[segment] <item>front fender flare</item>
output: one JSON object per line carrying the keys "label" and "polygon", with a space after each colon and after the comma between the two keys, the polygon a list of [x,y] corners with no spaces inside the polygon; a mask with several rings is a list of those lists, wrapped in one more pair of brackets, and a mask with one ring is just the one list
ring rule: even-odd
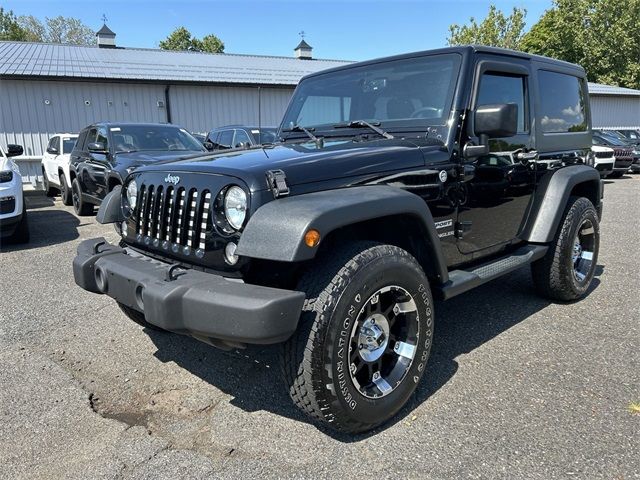
{"label": "front fender flare", "polygon": [[238,245],[237,254],[245,257],[287,262],[296,262],[309,260],[315,257],[318,247],[310,248],[304,242],[304,235],[311,228],[318,230],[324,239],[333,231],[342,227],[373,219],[396,215],[409,215],[414,217],[426,233],[425,241],[432,254],[435,270],[441,281],[446,281],[448,277],[446,265],[432,216],[423,199],[412,193],[389,186],[359,186],[311,193],[274,200],[260,207],[250,218],[243,232]]}

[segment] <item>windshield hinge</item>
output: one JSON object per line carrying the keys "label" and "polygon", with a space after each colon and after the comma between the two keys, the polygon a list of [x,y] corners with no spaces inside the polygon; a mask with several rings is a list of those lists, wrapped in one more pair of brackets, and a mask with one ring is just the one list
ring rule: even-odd
{"label": "windshield hinge", "polygon": [[274,198],[277,198],[288,195],[290,191],[286,181],[286,176],[283,170],[270,170],[266,172],[268,188],[273,192]]}

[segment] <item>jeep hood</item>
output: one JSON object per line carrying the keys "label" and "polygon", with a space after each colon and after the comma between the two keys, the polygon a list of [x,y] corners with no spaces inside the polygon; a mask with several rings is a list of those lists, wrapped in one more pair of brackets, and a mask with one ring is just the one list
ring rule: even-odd
{"label": "jeep hood", "polygon": [[[169,162],[157,162],[152,166],[142,168],[136,171],[141,174],[147,171],[164,171],[174,173],[196,173],[226,175],[242,179],[252,191],[263,190],[267,188],[265,173],[269,170],[281,170],[285,172],[288,184],[292,186],[341,178],[372,175],[382,172],[402,169],[424,165],[424,156],[417,142],[425,143],[424,139],[405,140],[401,139],[356,142],[349,140],[327,141],[322,148],[318,148],[313,142],[280,144],[270,147],[245,150],[235,150]],[[425,142],[433,149],[441,149],[443,144],[432,141]]]}
{"label": "jeep hood", "polygon": [[165,162],[191,158],[204,154],[203,152],[191,151],[136,151],[134,152],[122,152],[116,154],[117,160],[132,166],[146,165],[158,162]]}

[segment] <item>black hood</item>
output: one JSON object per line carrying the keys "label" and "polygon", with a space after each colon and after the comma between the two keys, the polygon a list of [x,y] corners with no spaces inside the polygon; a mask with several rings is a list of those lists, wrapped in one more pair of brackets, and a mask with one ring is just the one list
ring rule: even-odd
{"label": "black hood", "polygon": [[116,158],[119,163],[122,163],[132,167],[146,165],[159,162],[167,162],[190,158],[204,154],[207,152],[189,151],[151,151],[140,151],[116,153]]}
{"label": "black hood", "polygon": [[442,148],[442,143],[426,139],[402,139],[365,141],[359,142],[350,139],[333,141],[327,140],[322,148],[318,148],[313,142],[279,144],[273,147],[230,151],[222,153],[205,155],[169,163],[162,162],[137,170],[141,173],[148,171],[190,172],[233,176],[242,179],[252,191],[267,189],[265,172],[269,170],[283,170],[290,186],[348,177],[363,176],[388,171],[394,171],[424,165],[424,156],[419,146],[429,146],[434,149]]}

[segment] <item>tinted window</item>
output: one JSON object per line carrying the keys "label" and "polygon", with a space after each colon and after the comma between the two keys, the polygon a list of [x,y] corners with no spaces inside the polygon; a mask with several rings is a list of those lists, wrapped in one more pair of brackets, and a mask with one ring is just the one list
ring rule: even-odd
{"label": "tinted window", "polygon": [[76,143],[76,138],[70,137],[63,137],[63,149],[61,153],[65,154],[69,154],[73,149]]}
{"label": "tinted window", "polygon": [[526,115],[525,88],[525,77],[519,76],[495,73],[484,73],[481,78],[477,101],[477,105],[500,104],[516,104],[518,108],[518,132],[523,133],[529,130],[527,122],[525,122]]}
{"label": "tinted window", "polygon": [[96,141],[103,144],[106,150],[110,149],[109,148],[108,135],[106,128],[102,127],[99,127],[97,132]]}
{"label": "tinted window", "polygon": [[89,132],[87,136],[86,141],[84,145],[84,150],[88,150],[88,144],[96,142],[97,134],[97,130],[96,128],[92,128]]}
{"label": "tinted window", "polygon": [[460,55],[437,55],[388,61],[315,76],[302,81],[296,90],[283,121],[284,130],[295,125],[331,128],[333,124],[357,120],[376,120],[381,122],[383,127],[410,127],[421,128],[427,125],[444,125],[450,114],[451,102],[458,75]]}
{"label": "tinted window", "polygon": [[276,133],[276,129],[270,128],[264,128],[260,131],[256,130],[252,132],[255,139],[256,137],[256,143],[264,144],[273,143],[277,143]]}
{"label": "tinted window", "polygon": [[79,135],[75,146],[73,147],[82,150],[87,138],[88,130],[86,129],[82,131],[81,131]]}
{"label": "tinted window", "polygon": [[52,148],[56,149],[59,153],[63,153],[61,152],[60,151],[60,141],[59,137],[55,136],[57,137],[52,137],[49,144],[49,147]]}
{"label": "tinted window", "polygon": [[587,130],[585,110],[585,100],[583,96],[583,91],[580,79],[574,76],[547,71],[539,71],[539,94],[541,109],[539,117],[542,131],[546,133],[581,132]]}
{"label": "tinted window", "polygon": [[235,134],[234,143],[235,147],[238,147],[240,143],[246,143],[250,145],[252,144],[252,142],[247,133],[243,130],[235,130]]}
{"label": "tinted window", "polygon": [[230,149],[232,145],[233,140],[234,132],[233,130],[226,130],[221,132],[217,142],[216,148],[221,149]]}

